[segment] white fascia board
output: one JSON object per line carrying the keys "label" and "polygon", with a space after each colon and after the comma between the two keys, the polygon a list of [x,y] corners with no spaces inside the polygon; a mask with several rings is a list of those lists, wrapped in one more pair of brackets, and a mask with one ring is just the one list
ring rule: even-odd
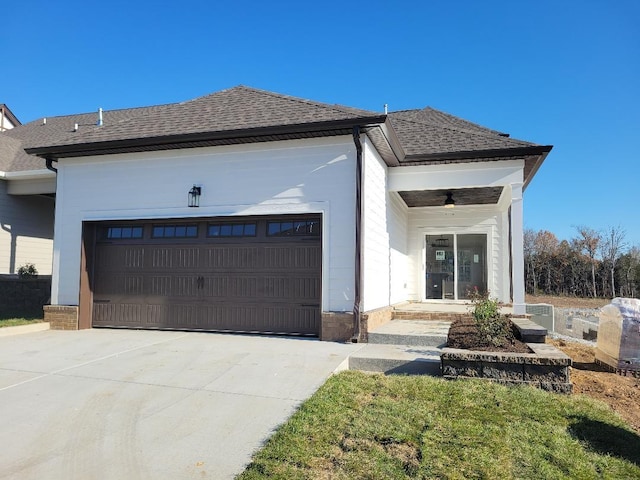
{"label": "white fascia board", "polygon": [[13,172],[6,172],[0,171],[0,179],[7,181],[8,183],[7,193],[11,195],[32,195],[51,194],[56,193],[56,173],[45,169],[40,170]]}
{"label": "white fascia board", "polygon": [[10,172],[6,172],[0,171],[0,178],[13,181],[29,180],[51,178],[55,178],[56,173],[47,169],[42,169],[38,170],[24,171]]}
{"label": "white fascia board", "polygon": [[509,160],[507,161],[483,162],[410,166],[404,166],[389,168],[388,173],[388,191],[413,191],[447,189],[472,188],[495,186],[502,186],[523,182],[524,160]]}

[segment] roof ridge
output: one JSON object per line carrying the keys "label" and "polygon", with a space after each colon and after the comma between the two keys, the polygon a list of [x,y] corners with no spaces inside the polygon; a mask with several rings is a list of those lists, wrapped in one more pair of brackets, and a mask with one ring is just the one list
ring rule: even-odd
{"label": "roof ridge", "polygon": [[[44,118],[49,119],[60,119],[66,117],[73,117],[85,115],[96,114],[98,113],[98,109],[93,111],[67,114],[63,115],[41,116],[22,125],[27,125],[30,123],[35,122]],[[120,112],[130,110],[137,110],[155,108],[178,104],[178,102],[174,102],[172,103],[168,103],[156,105],[143,106],[123,108],[109,109],[103,109],[103,112]]]}
{"label": "roof ridge", "polygon": [[239,85],[228,90],[239,88],[249,91],[262,94],[276,98],[283,99],[314,106],[317,107],[332,109],[342,113],[348,113],[355,114],[354,110],[358,110],[374,114],[377,113],[369,110],[335,104],[331,104],[325,103],[290,95],[273,92],[243,85]]}
{"label": "roof ridge", "polygon": [[[473,126],[475,130],[471,130],[471,134],[479,130],[493,133],[501,137],[510,138],[510,134],[488,127],[476,122],[470,121],[466,119],[428,105],[422,108],[401,110],[390,112],[390,116],[397,113],[409,113],[413,112],[418,113],[428,111],[434,112],[448,118],[449,119],[456,122],[460,122]],[[450,126],[450,128],[460,131],[469,131],[463,126]],[[430,122],[412,119],[410,121],[419,122],[425,124],[434,124]],[[437,124],[444,127],[448,126],[440,123]]]}
{"label": "roof ridge", "polygon": [[451,117],[455,119],[485,130],[487,130],[498,133],[501,136],[510,135],[503,132],[490,128],[476,122],[471,121],[461,117],[459,117],[450,113],[430,106],[427,106],[420,110],[430,110],[446,116]]}

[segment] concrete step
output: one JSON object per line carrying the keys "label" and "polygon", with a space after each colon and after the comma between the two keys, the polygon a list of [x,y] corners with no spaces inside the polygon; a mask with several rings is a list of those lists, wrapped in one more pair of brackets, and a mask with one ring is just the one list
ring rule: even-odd
{"label": "concrete step", "polygon": [[454,321],[472,318],[472,314],[465,312],[448,312],[426,311],[394,309],[393,314],[392,312],[393,319],[418,320],[431,321]]}
{"label": "concrete step", "polygon": [[401,374],[424,375],[441,376],[440,348],[432,347],[424,347],[393,345],[367,344],[349,357],[349,369],[370,372],[378,372],[388,374]]}
{"label": "concrete step", "polygon": [[449,327],[451,322],[445,321],[401,320],[393,320],[372,331],[368,332],[368,344],[404,345],[432,347],[440,347],[446,345]]}

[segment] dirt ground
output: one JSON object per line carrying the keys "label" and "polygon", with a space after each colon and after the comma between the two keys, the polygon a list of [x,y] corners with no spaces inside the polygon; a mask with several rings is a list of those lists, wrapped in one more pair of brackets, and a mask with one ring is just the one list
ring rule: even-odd
{"label": "dirt ground", "polygon": [[[595,348],[578,342],[548,339],[547,342],[552,343],[572,358],[573,364],[570,375],[574,388],[574,393],[586,395],[605,402],[640,434],[640,377],[622,376],[608,371],[603,367],[595,363]],[[526,295],[526,303],[548,303],[560,308],[600,308],[610,303],[610,299],[592,298],[561,297],[538,295]]]}
{"label": "dirt ground", "polygon": [[603,367],[595,363],[595,348],[581,343],[561,340],[549,339],[546,341],[556,346],[572,358],[573,364],[570,374],[575,394],[583,394],[605,402],[640,434],[640,377],[622,376],[608,371]]}
{"label": "dirt ground", "polygon": [[600,308],[610,303],[611,299],[601,298],[588,298],[568,297],[541,295],[533,295],[527,294],[525,300],[527,304],[544,303],[553,305],[554,307],[563,308]]}

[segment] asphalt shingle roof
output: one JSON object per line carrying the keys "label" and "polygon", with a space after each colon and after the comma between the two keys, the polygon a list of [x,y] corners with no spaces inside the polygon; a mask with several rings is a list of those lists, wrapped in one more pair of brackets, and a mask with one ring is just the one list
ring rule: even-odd
{"label": "asphalt shingle roof", "polygon": [[[11,172],[45,169],[44,159],[25,153],[24,148],[31,144],[48,145],[53,144],[72,135],[78,135],[84,130],[93,129],[97,123],[98,112],[86,113],[46,118],[45,124],[43,118],[30,122],[4,132],[0,133],[0,171]],[[103,112],[103,121],[115,123],[140,116],[151,110],[159,109],[164,106],[156,106],[106,111]],[[78,132],[74,132],[74,124],[78,124]]]}
{"label": "asphalt shingle roof", "polygon": [[106,118],[102,127],[94,127],[75,136],[67,136],[48,143],[31,143],[32,147],[64,145],[123,140],[135,138],[148,138],[211,132],[220,132],[289,125],[293,125],[370,117],[378,114],[373,112],[319,103],[242,86],[239,86],[180,103],[166,105],[132,118],[117,122],[108,122]]}
{"label": "asphalt shingle roof", "polygon": [[401,142],[408,157],[416,155],[430,155],[477,151],[509,149],[535,146],[533,143],[510,138],[505,134],[473,123],[429,107],[419,110],[408,110],[389,113],[389,119]]}
{"label": "asphalt shingle roof", "polygon": [[[104,125],[97,126],[97,112],[48,118],[45,126],[41,119],[18,127],[0,134],[0,171],[12,171],[42,169],[45,161],[25,153],[24,148],[46,149],[52,146],[62,150],[67,146],[97,145],[146,139],[152,143],[163,138],[214,133],[231,138],[237,131],[250,131],[272,127],[303,126],[326,122],[357,121],[376,118],[383,123],[385,116],[376,112],[337,105],[331,105],[242,86],[238,86],[180,103],[138,108],[107,111],[103,113]],[[440,155],[465,157],[464,153],[486,151],[489,157],[507,156],[509,150],[531,147],[536,144],[510,138],[501,133],[428,107],[423,109],[398,111],[387,114],[387,121],[395,132],[408,161]],[[79,125],[78,131],[74,131],[75,122]]]}

